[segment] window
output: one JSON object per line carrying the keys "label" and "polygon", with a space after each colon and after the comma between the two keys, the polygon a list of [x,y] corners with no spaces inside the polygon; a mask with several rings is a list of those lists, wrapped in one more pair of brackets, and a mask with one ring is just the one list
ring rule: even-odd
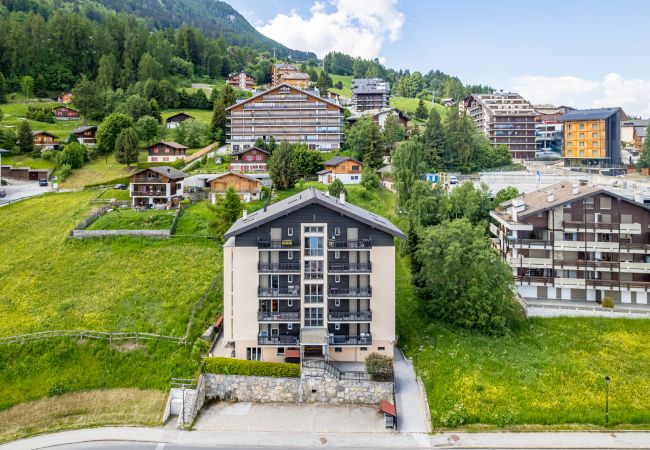
{"label": "window", "polygon": [[246,352],[246,359],[248,360],[261,361],[261,348],[257,347],[247,347]]}
{"label": "window", "polygon": [[285,352],[284,347],[278,347],[277,349],[276,356],[284,356]]}
{"label": "window", "polygon": [[579,128],[580,130],[584,130],[585,128],[585,124],[581,123],[583,124],[579,124]]}
{"label": "window", "polygon": [[290,307],[294,306],[293,305],[293,300],[291,299],[290,298],[287,302],[287,306]]}
{"label": "window", "polygon": [[305,279],[323,279],[323,260],[307,260],[304,264]]}
{"label": "window", "polygon": [[594,197],[589,197],[585,199],[584,204],[584,208],[587,209],[594,209]]}
{"label": "window", "polygon": [[305,251],[305,256],[323,256],[323,238],[316,236],[308,236],[310,237],[305,237],[304,241]]}
{"label": "window", "polygon": [[607,210],[611,209],[611,197],[601,196],[600,199],[600,209],[607,209]]}
{"label": "window", "polygon": [[580,147],[584,147],[585,145],[584,141],[580,141],[579,144]]}
{"label": "window", "polygon": [[568,130],[572,130],[572,126],[570,123],[568,126]]}
{"label": "window", "polygon": [[378,351],[385,351],[385,347],[378,347]]}
{"label": "window", "polygon": [[572,147],[573,142],[567,142],[567,146],[570,147]]}
{"label": "window", "polygon": [[598,135],[597,133],[592,133],[592,138],[595,139],[599,136]]}
{"label": "window", "polygon": [[290,284],[294,283],[293,282],[293,275],[288,275],[287,278],[287,282]]}
{"label": "window", "polygon": [[335,347],[335,350],[334,348],[335,353],[341,353],[342,351],[342,347]]}
{"label": "window", "polygon": [[359,171],[359,166],[357,165],[353,165],[352,167],[351,165],[351,170],[354,171]]}
{"label": "window", "polygon": [[338,298],[337,297],[334,301],[335,307],[340,307],[340,299]]}
{"label": "window", "polygon": [[360,177],[356,175],[352,175],[351,178],[352,181],[357,181],[359,178]]}
{"label": "window", "polygon": [[598,147],[598,143],[597,141],[593,141],[592,143],[592,147]]}
{"label": "window", "polygon": [[580,156],[584,156],[585,155],[584,150],[580,150]]}
{"label": "window", "polygon": [[335,275],[335,283],[340,283],[340,275],[336,274],[338,275]]}
{"label": "window", "polygon": [[572,133],[568,133],[567,136],[567,138],[571,139],[573,136],[573,134]]}
{"label": "window", "polygon": [[341,232],[340,227],[335,227],[334,232],[335,236],[340,236]]}
{"label": "window", "polygon": [[293,325],[292,323],[288,323],[287,326],[287,330],[291,330],[293,329]]}
{"label": "window", "polygon": [[304,231],[306,232],[304,233],[323,233],[324,228],[321,226],[306,226]]}
{"label": "window", "polygon": [[323,327],[323,308],[305,308],[305,327]]}
{"label": "window", "polygon": [[596,123],[592,123],[592,129],[594,130],[598,128],[598,125]]}
{"label": "window", "polygon": [[362,347],[361,346],[360,351],[366,351],[369,349],[366,347]]}
{"label": "window", "polygon": [[323,284],[305,284],[305,303],[321,303],[323,300]]}
{"label": "window", "polygon": [[341,327],[340,328],[340,323],[335,323],[334,329],[337,331],[340,331]]}
{"label": "window", "polygon": [[584,133],[579,133],[579,137],[580,139],[584,139]]}
{"label": "window", "polygon": [[293,258],[293,251],[288,251],[287,255],[287,259],[290,260],[294,259]]}
{"label": "window", "polygon": [[340,251],[336,250],[338,251],[335,251],[335,259],[340,259]]}
{"label": "window", "polygon": [[287,235],[289,236],[293,236],[293,229],[294,228],[290,227],[288,228],[287,229]]}
{"label": "window", "polygon": [[566,233],[565,231],[563,238],[564,241],[576,241],[576,233]]}

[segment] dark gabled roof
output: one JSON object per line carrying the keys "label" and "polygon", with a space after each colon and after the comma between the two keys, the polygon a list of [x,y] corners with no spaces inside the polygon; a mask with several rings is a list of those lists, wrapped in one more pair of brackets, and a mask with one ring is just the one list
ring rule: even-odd
{"label": "dark gabled roof", "polygon": [[76,109],[63,105],[58,105],[58,106],[54,108],[54,110],[61,109],[66,109],[66,110],[78,112]]}
{"label": "dark gabled roof", "polygon": [[330,173],[331,173],[331,171],[327,169],[322,169],[324,170],[321,170],[317,172],[316,171],[316,175],[324,175]]}
{"label": "dark gabled roof", "polygon": [[337,156],[333,158],[324,162],[325,167],[326,166],[336,166],[346,161],[350,160],[355,162],[361,165],[363,165],[363,163],[351,157],[343,156]]}
{"label": "dark gabled roof", "polygon": [[224,235],[225,240],[271,221],[279,217],[313,204],[317,204],[363,223],[373,228],[378,229],[394,236],[405,237],[404,233],[387,219],[347,202],[341,204],[340,200],[314,188],[310,188],[281,201],[267,206],[265,210],[259,210],[243,218],[237,220]]}
{"label": "dark gabled roof", "polygon": [[596,120],[603,120],[608,118],[620,111],[621,113],[621,118],[623,118],[624,114],[623,110],[619,106],[614,108],[588,109],[580,110],[576,110],[568,112],[562,116],[559,120],[564,121]]}
{"label": "dark gabled roof", "polygon": [[241,173],[233,172],[227,172],[219,174],[218,174],[206,180],[209,182],[211,182],[227,175],[232,175],[252,181],[259,183],[261,183],[262,182],[258,179]]}
{"label": "dark gabled roof", "polygon": [[175,121],[173,119],[181,117],[185,117],[186,118],[182,120],[184,120],[192,118],[193,119],[194,117],[188,114],[183,112],[180,112],[171,116],[166,119],[166,122]]}
{"label": "dark gabled roof", "polygon": [[76,134],[80,134],[86,131],[92,130],[92,129],[96,130],[98,126],[92,125],[89,126],[82,126],[71,131],[71,133]]}
{"label": "dark gabled roof", "polygon": [[161,141],[147,147],[147,149],[149,149],[155,146],[161,145],[165,145],[176,149],[183,150],[187,149],[187,147],[181,144],[177,143],[173,141]]}
{"label": "dark gabled roof", "polygon": [[39,130],[34,130],[36,131],[32,131],[32,135],[35,136],[42,134],[47,135],[54,138],[58,138],[59,137],[47,131]]}
{"label": "dark gabled roof", "polygon": [[187,174],[179,170],[169,166],[154,166],[148,168],[142,169],[136,172],[131,175],[132,176],[142,173],[148,170],[150,170],[164,176],[174,180],[181,179],[187,177]]}
{"label": "dark gabled roof", "polygon": [[314,97],[326,103],[336,107],[342,110],[344,109],[341,105],[316,95],[312,92],[308,91],[286,83],[281,83],[280,85],[274,86],[267,90],[259,93],[232,105],[225,110],[230,111],[231,109],[243,104],[247,103],[272,91],[285,87],[296,90],[311,97]]}
{"label": "dark gabled roof", "polygon": [[237,150],[231,152],[231,155],[236,156],[244,154],[250,151],[255,150],[259,151],[268,155],[272,154],[267,150],[254,146],[245,149]]}

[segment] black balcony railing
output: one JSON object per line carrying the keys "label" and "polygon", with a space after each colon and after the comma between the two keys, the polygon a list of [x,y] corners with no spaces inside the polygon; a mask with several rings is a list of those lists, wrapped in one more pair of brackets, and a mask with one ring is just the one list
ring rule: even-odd
{"label": "black balcony railing", "polygon": [[265,273],[273,273],[296,272],[300,272],[300,262],[293,262],[291,263],[258,263],[258,272]]}
{"label": "black balcony railing", "polygon": [[328,320],[335,322],[359,322],[372,321],[372,311],[361,311],[359,312],[328,312]]}
{"label": "black balcony railing", "polygon": [[258,288],[258,297],[300,297],[300,290],[297,286],[293,288]]}
{"label": "black balcony railing", "polygon": [[167,195],[166,190],[161,190],[163,191],[131,191],[131,196],[165,196]]}
{"label": "black balcony railing", "polygon": [[297,345],[299,341],[298,336],[289,335],[271,336],[258,335],[258,345]]}
{"label": "black balcony railing", "polygon": [[300,312],[289,312],[275,311],[271,312],[265,311],[258,311],[258,321],[272,321],[281,322],[285,321],[290,322],[295,322],[300,321]]}
{"label": "black balcony railing", "polygon": [[371,333],[363,333],[359,335],[329,335],[329,345],[371,345],[372,343],[372,338]]}
{"label": "black balcony railing", "polygon": [[367,272],[371,272],[372,267],[370,262],[366,263],[329,263],[328,268],[329,272],[336,273],[348,273]]}
{"label": "black balcony railing", "polygon": [[336,240],[331,239],[327,242],[330,249],[368,249],[372,248],[372,239],[347,240]]}
{"label": "black balcony railing", "polygon": [[288,239],[286,240],[258,240],[258,248],[263,249],[297,249],[301,247],[299,241]]}
{"label": "black balcony railing", "polygon": [[368,297],[372,296],[372,290],[371,286],[366,288],[330,288],[328,292],[329,297]]}

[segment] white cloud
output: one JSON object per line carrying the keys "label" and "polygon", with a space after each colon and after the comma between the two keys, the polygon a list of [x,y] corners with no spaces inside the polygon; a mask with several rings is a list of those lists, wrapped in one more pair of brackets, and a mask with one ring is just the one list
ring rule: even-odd
{"label": "white cloud", "polygon": [[365,58],[373,58],[378,57],[383,44],[387,40],[391,42],[399,39],[401,30],[405,20],[404,14],[397,10],[397,0],[330,0],[329,4],[318,0],[310,7],[310,17],[303,17],[293,10],[288,14],[279,14],[268,23],[257,27],[258,31],[290,48],[315,52],[320,57],[324,57],[329,51],[338,51]]}
{"label": "white cloud", "polygon": [[626,79],[618,73],[609,73],[600,80],[589,80],[577,77],[569,76],[554,77],[525,75],[513,78],[511,83],[513,90],[519,93],[533,103],[547,103],[585,108],[590,107],[594,108],[620,106],[630,115],[640,115],[646,117],[650,115],[650,80],[632,79]]}

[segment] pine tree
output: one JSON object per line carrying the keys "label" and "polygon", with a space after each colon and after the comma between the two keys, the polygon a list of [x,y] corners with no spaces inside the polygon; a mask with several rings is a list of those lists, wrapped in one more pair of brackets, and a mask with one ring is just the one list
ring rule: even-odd
{"label": "pine tree", "polygon": [[152,97],[149,101],[149,105],[151,109],[151,116],[155,118],[158,122],[160,124],[162,124],[162,117],[159,105],[156,99]]}
{"label": "pine tree", "polygon": [[638,166],[641,168],[650,168],[650,125],[649,125],[646,132],[646,137],[643,144],[641,155],[638,161]]}
{"label": "pine tree", "polygon": [[21,153],[30,153],[34,150],[32,130],[27,120],[23,120],[18,126],[17,135],[17,145]]}
{"label": "pine tree", "polygon": [[369,132],[367,140],[367,147],[366,147],[363,159],[365,165],[373,169],[380,169],[383,165],[384,147],[382,143],[382,136],[380,128],[373,121],[368,130]]}
{"label": "pine tree", "polygon": [[234,187],[230,186],[227,191],[223,199],[220,203],[221,217],[227,222],[228,226],[235,222],[238,219],[242,212],[243,208],[240,197],[237,193]]}
{"label": "pine tree", "polygon": [[84,124],[85,126],[88,116],[98,115],[101,111],[103,107],[102,100],[98,94],[98,90],[95,82],[88,80],[84,75],[82,78],[73,89],[73,103],[78,109],[83,118]]}
{"label": "pine tree", "polygon": [[118,71],[117,62],[115,55],[111,54],[101,56],[99,63],[99,67],[96,81],[98,88],[102,90],[113,89],[115,86],[115,82]]}
{"label": "pine tree", "polygon": [[430,112],[428,121],[423,135],[425,150],[425,161],[428,169],[439,170],[442,166],[443,157],[447,145],[445,131],[442,124],[440,116],[434,107]]}
{"label": "pine tree", "polygon": [[1,71],[0,74],[0,103],[5,103],[6,99],[6,87],[5,78]]}
{"label": "pine tree", "polygon": [[283,141],[275,151],[269,161],[269,170],[271,178],[275,187],[282,190],[285,190],[293,187],[298,179],[298,172],[295,157],[295,150],[293,145]]}
{"label": "pine tree", "polygon": [[139,142],[137,133],[134,129],[130,127],[119,132],[115,144],[115,157],[118,162],[127,164],[127,168],[131,166],[129,165],[138,161]]}
{"label": "pine tree", "polygon": [[222,91],[220,95],[221,98],[223,102],[225,108],[226,108],[236,103],[237,98],[236,94],[234,90],[230,85],[226,85]]}
{"label": "pine tree", "polygon": [[428,112],[428,111],[424,103],[423,99],[419,99],[418,105],[415,112],[416,119],[420,120],[424,120],[427,118]]}
{"label": "pine tree", "polygon": [[223,97],[220,97],[215,103],[210,127],[210,131],[213,139],[222,143],[225,136],[227,117]]}

